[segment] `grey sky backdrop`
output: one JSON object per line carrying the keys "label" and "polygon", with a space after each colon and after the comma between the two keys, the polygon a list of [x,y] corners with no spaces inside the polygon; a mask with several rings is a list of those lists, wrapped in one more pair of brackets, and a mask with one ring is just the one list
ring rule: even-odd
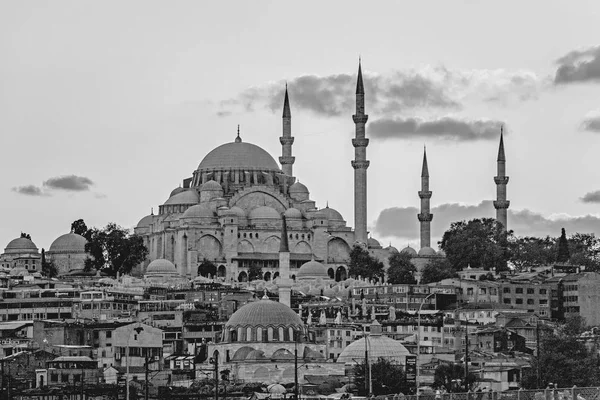
{"label": "grey sky backdrop", "polygon": [[0,193],[3,215],[0,227],[0,248],[24,231],[30,233],[38,246],[48,248],[53,239],[69,230],[71,221],[82,217],[91,227],[113,222],[130,227],[168,198],[168,193],[192,172],[210,149],[233,140],[239,123],[243,139],[267,149],[276,160],[280,153],[282,95],[286,80],[290,88],[296,176],[306,185],[320,208],[328,202],[353,225],[352,115],[358,55],[362,55],[369,120],[368,220],[373,237],[396,246],[417,245],[420,174],[423,144],[427,145],[431,179],[434,240],[438,240],[451,221],[496,215],[492,206],[499,126],[505,123],[510,228],[518,235],[558,235],[563,225],[569,232],[600,232],[600,2],[531,0],[485,1],[306,1],[302,2],[258,1],[4,1],[0,2],[0,130],[2,138]]}

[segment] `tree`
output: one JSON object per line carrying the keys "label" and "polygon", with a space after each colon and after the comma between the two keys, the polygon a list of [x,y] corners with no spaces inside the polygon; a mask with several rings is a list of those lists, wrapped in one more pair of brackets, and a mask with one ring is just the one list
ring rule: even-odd
{"label": "tree", "polygon": [[469,373],[465,383],[465,369],[464,364],[454,363],[444,363],[439,365],[438,365],[434,373],[434,379],[433,388],[438,389],[445,389],[448,393],[459,392],[472,391],[479,381],[476,375],[470,372]]}
{"label": "tree", "polygon": [[587,234],[575,233],[568,239],[570,258],[569,260],[570,264],[584,266],[586,271],[593,271],[597,272],[600,271],[600,239],[596,238],[594,234]]}
{"label": "tree", "polygon": [[199,276],[205,277],[209,277],[210,276],[215,277],[217,272],[217,268],[215,264],[205,258],[201,264],[199,265],[198,270],[197,272]]}
{"label": "tree", "polygon": [[[406,380],[406,376],[403,367],[399,364],[394,363],[380,356],[377,361],[371,363],[371,383],[374,395],[380,395],[404,392],[408,392],[409,386]],[[354,382],[358,390],[359,395],[363,396],[367,395],[367,386],[365,362],[364,360],[360,363],[356,363],[353,369],[354,377]]]}
{"label": "tree", "polygon": [[[532,358],[531,367],[524,371],[521,383],[524,388],[546,387],[550,382],[559,387],[587,387],[600,385],[600,372],[598,365],[597,347],[588,348],[580,335],[585,328],[582,319],[567,319],[565,324],[555,330],[545,329],[540,329],[540,353]],[[539,369],[539,386],[537,373]]]}
{"label": "tree", "polygon": [[563,227],[561,230],[561,235],[558,241],[558,250],[556,260],[557,263],[566,263],[569,261],[570,257],[569,244],[566,235],[565,229]]}
{"label": "tree", "polygon": [[463,221],[452,223],[450,227],[444,234],[439,244],[442,250],[446,253],[446,257],[456,270],[462,270],[470,266],[474,268],[481,268],[494,271],[498,273],[507,270],[507,261],[509,257],[508,242],[512,235],[512,231],[506,233],[501,224],[491,217],[482,219],[474,219],[467,222]]}
{"label": "tree", "polygon": [[58,274],[58,270],[53,261],[51,260],[47,260],[45,255],[45,251],[42,247],[41,256],[42,270],[42,274],[50,278],[56,277]]}
{"label": "tree", "polygon": [[386,282],[393,284],[415,284],[417,280],[413,277],[416,270],[415,266],[411,263],[411,255],[406,253],[395,253],[389,256],[389,267],[387,271],[388,278]]}
{"label": "tree", "polygon": [[22,232],[21,231],[20,238],[25,238],[31,240],[31,238],[30,234]]}
{"label": "tree", "polygon": [[453,278],[458,276],[456,271],[448,260],[443,258],[431,260],[428,264],[426,264],[421,273],[420,284],[426,284],[440,281],[444,279]]}
{"label": "tree", "polygon": [[143,243],[142,237],[130,234],[129,230],[122,228],[114,223],[110,223],[103,229],[92,228],[89,241],[85,244],[85,250],[91,257],[86,260],[85,265],[86,270],[97,269],[111,276],[117,276],[117,274],[128,274],[137,265],[144,261],[148,253],[148,250]]}
{"label": "tree", "polygon": [[381,280],[384,276],[384,264],[376,258],[370,255],[366,248],[358,244],[354,245],[350,253],[349,275],[354,278],[362,277],[363,278]]}
{"label": "tree", "polygon": [[92,230],[88,229],[88,228],[83,219],[78,219],[71,224],[71,233],[77,234],[82,236],[84,237],[89,241],[91,237],[92,233]]}
{"label": "tree", "polygon": [[248,280],[250,281],[257,280],[261,280],[263,279],[263,275],[261,266],[256,263],[251,263],[248,269]]}
{"label": "tree", "polygon": [[546,238],[528,237],[512,237],[508,244],[510,251],[509,262],[514,266],[517,271],[524,271],[528,269],[538,267],[550,265],[554,262],[556,251],[556,240],[547,236]]}

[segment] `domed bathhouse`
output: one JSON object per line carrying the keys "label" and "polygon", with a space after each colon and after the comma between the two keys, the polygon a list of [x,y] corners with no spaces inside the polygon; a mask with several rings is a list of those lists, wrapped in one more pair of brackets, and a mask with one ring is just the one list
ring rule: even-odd
{"label": "domed bathhouse", "polygon": [[58,271],[58,276],[63,276],[75,272],[82,272],[84,269],[86,260],[90,257],[85,251],[85,245],[87,241],[83,236],[73,233],[67,233],[54,240],[46,253],[46,257],[53,262]]}
{"label": "domed bathhouse", "polygon": [[180,275],[174,265],[170,261],[163,259],[156,259],[148,265],[144,278],[145,282],[155,287],[157,286],[168,287],[185,287],[190,286],[189,280],[186,278]]}
{"label": "domed bathhouse", "polygon": [[20,237],[10,241],[4,249],[4,253],[0,254],[0,266],[8,269],[21,268],[31,273],[36,272],[41,272],[41,255],[38,248],[31,239]]}

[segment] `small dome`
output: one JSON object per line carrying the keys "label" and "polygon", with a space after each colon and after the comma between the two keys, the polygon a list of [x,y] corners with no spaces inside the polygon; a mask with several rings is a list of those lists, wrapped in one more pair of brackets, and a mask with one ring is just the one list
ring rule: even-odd
{"label": "small dome", "polygon": [[386,247],[385,250],[386,250],[391,254],[398,254],[399,252],[396,247],[389,245],[391,246]]}
{"label": "small dome", "polygon": [[289,307],[281,303],[275,301],[264,299],[251,302],[238,309],[230,318],[226,324],[224,329],[242,327],[260,327],[264,328],[271,327],[292,327],[297,330],[303,328],[303,324],[299,316]]}
{"label": "small dome", "polygon": [[172,197],[177,194],[184,192],[187,189],[185,189],[180,186],[172,190],[169,197]]}
{"label": "small dome", "polygon": [[[283,394],[287,393],[287,391],[285,387],[280,384],[279,384],[275,383],[277,384],[272,384],[268,386],[267,387],[267,392],[271,394]],[[292,359],[294,358],[292,355]]]}
{"label": "small dome", "polygon": [[327,218],[331,221],[344,221],[344,220],[341,214],[336,210],[332,208],[327,207],[320,210],[318,211],[325,214]]}
{"label": "small dome", "polygon": [[192,204],[197,204],[199,199],[198,200],[198,195],[196,191],[192,189],[186,190],[171,197],[163,205],[171,205]]}
{"label": "small dome", "polygon": [[72,233],[68,233],[58,237],[58,238],[53,241],[49,248],[48,253],[56,253],[60,252],[65,253],[85,253],[85,245],[87,241],[84,237],[78,234]]}
{"label": "small dome", "polygon": [[444,250],[440,249],[437,253],[438,256],[442,257],[446,257],[446,254]]}
{"label": "small dome", "polygon": [[223,191],[223,189],[221,185],[215,181],[214,180],[210,180],[201,185],[200,190],[201,191]]}
{"label": "small dome", "polygon": [[30,239],[24,238],[16,238],[9,242],[5,249],[5,253],[9,254],[29,252],[38,252],[38,248]]}
{"label": "small dome", "polygon": [[367,242],[368,248],[375,249],[381,249],[382,247],[380,243],[375,239],[371,237],[370,237]]}
{"label": "small dome", "polygon": [[309,194],[309,192],[306,186],[298,181],[297,181],[289,187],[289,191],[290,195],[293,194]]}
{"label": "small dome", "polygon": [[417,256],[417,251],[413,248],[409,246],[408,246],[401,250],[401,253],[408,254],[411,256]]}
{"label": "small dome", "polygon": [[235,206],[232,207],[226,211],[225,211],[224,215],[235,215],[240,218],[245,218],[246,216],[244,210],[239,207]]}
{"label": "small dome", "polygon": [[140,220],[136,226],[138,228],[142,228],[150,226],[154,221],[154,215],[151,214],[144,217]]}
{"label": "small dome", "polygon": [[419,256],[435,256],[436,254],[435,250],[430,247],[426,247],[428,246],[421,248],[418,253]]}
{"label": "small dome", "polygon": [[197,204],[188,208],[183,214],[182,218],[211,218],[215,217],[215,213],[210,207],[205,204]]}
{"label": "small dome", "polygon": [[313,260],[303,264],[298,271],[296,275],[297,279],[301,279],[312,278],[310,279],[323,278],[328,279],[329,277],[325,266],[319,262]]}
{"label": "small dome", "polygon": [[280,219],[281,217],[280,215],[274,208],[266,206],[261,206],[254,209],[250,212],[248,217],[251,219]]}
{"label": "small dome", "polygon": [[284,213],[285,217],[288,219],[302,219],[302,215],[301,211],[295,208],[288,208]]}
{"label": "small dome", "polygon": [[314,212],[313,211],[311,218],[314,219],[328,219],[328,214],[322,211],[322,210],[318,210]]}
{"label": "small dome", "polygon": [[177,275],[177,270],[173,263],[165,259],[156,259],[149,264],[146,270],[146,275]]}
{"label": "small dome", "polygon": [[[406,357],[411,353],[398,341],[383,335],[370,333],[368,337],[368,344],[370,348],[368,353],[369,361],[374,362],[381,358],[404,365]],[[361,338],[353,342],[344,349],[337,359],[337,363],[356,364],[357,360],[361,361],[365,359],[365,338]]]}

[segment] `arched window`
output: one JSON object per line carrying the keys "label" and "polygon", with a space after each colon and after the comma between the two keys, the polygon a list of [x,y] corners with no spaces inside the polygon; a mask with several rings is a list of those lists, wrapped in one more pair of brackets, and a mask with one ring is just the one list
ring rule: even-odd
{"label": "arched window", "polygon": [[257,341],[263,341],[263,328],[261,327],[257,327],[256,329]]}
{"label": "arched window", "polygon": [[278,336],[280,341],[284,341],[285,340],[284,335],[284,329],[283,327],[279,327],[278,330],[278,334],[279,332]]}
{"label": "arched window", "polygon": [[252,328],[250,327],[249,326],[246,330],[246,341],[252,341]]}
{"label": "arched window", "polygon": [[273,341],[273,329],[272,327],[268,327],[267,332],[267,339],[269,342]]}

